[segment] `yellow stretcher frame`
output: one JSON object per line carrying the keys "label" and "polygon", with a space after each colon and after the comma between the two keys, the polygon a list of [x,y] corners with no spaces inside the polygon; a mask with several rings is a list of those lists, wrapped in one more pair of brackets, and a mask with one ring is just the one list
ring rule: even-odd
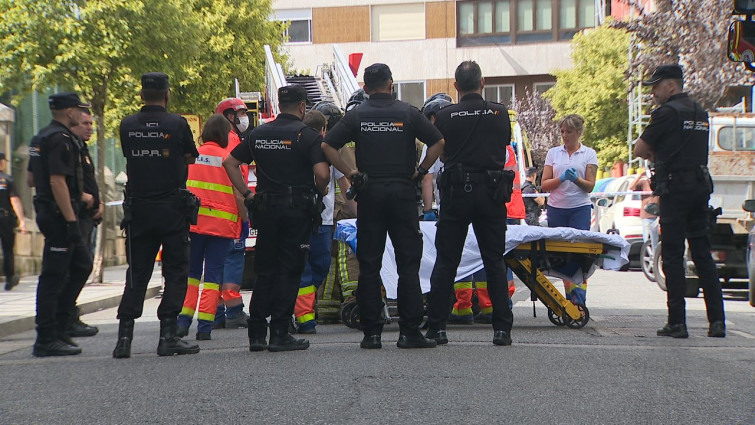
{"label": "yellow stretcher frame", "polygon": [[606,250],[604,244],[597,242],[575,242],[551,240],[546,240],[543,245],[542,241],[525,243],[521,244],[506,254],[504,258],[507,265],[549,310],[549,319],[555,324],[577,329],[586,325],[589,320],[589,311],[586,306],[576,305],[569,301],[565,297],[537,267],[533,272],[532,257],[538,255],[542,255],[543,248],[546,253],[575,254],[587,255],[596,259]]}

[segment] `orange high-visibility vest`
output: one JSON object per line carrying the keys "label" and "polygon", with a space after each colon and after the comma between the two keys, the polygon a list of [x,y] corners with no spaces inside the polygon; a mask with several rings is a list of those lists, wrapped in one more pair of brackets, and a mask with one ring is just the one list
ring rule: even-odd
{"label": "orange high-visibility vest", "polygon": [[222,164],[229,152],[225,149],[220,147],[216,142],[208,141],[198,148],[199,156],[194,164],[189,165],[187,188],[198,197],[201,201],[197,225],[192,225],[190,231],[195,233],[230,238],[237,238],[241,230],[238,209],[231,182]]}
{"label": "orange high-visibility vest", "polygon": [[507,161],[504,167],[505,170],[510,170],[514,171],[515,175],[513,186],[513,190],[510,202],[506,203],[507,213],[507,218],[520,219],[524,219],[526,216],[525,206],[524,205],[522,196],[520,178],[517,165],[515,152],[512,146],[508,145],[507,147],[508,157]]}

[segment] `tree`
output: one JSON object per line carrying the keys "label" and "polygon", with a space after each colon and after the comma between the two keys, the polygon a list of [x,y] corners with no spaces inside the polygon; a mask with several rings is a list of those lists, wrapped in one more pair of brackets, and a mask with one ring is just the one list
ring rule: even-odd
{"label": "tree", "polygon": [[[724,96],[727,87],[743,84],[753,84],[755,80],[752,73],[742,70],[741,66],[727,59],[727,32],[731,17],[732,5],[731,1],[714,0],[658,0],[654,13],[644,9],[634,0],[621,0],[637,9],[640,15],[637,19],[627,22],[617,22],[611,25],[618,28],[624,28],[633,35],[633,42],[638,46],[639,54],[634,57],[630,66],[646,75],[650,74],[660,64],[680,64],[685,72],[685,90],[696,100],[709,110],[715,107]],[[630,84],[639,84],[639,78],[635,78]]]}
{"label": "tree", "polygon": [[626,133],[628,124],[627,87],[625,77],[627,68],[629,37],[626,31],[605,26],[576,34],[572,42],[572,51],[573,67],[565,70],[558,70],[554,72],[557,79],[556,85],[545,93],[544,97],[550,100],[556,112],[556,119],[572,113],[581,115],[585,120],[585,127],[581,142],[596,149],[599,158],[603,164],[610,164],[619,159],[626,160],[628,156],[628,145],[626,139]]}
{"label": "tree", "polygon": [[[56,86],[77,91],[91,102],[97,128],[98,178],[101,190],[106,190],[104,179],[106,136],[116,133],[120,119],[137,109],[140,83],[138,75],[151,71],[164,71],[171,77],[172,95],[171,109],[177,111],[210,114],[219,100],[231,94],[232,77],[248,78],[250,86],[261,87],[263,83],[264,53],[259,43],[270,43],[275,48],[280,44],[283,30],[280,23],[267,23],[271,1],[235,2],[227,0],[83,0],[28,2],[0,0],[0,88],[0,93],[12,91],[19,97],[31,91]],[[102,244],[98,240],[98,257],[95,266],[94,281],[101,281]],[[106,221],[102,226],[107,229],[113,224]]]}
{"label": "tree", "polygon": [[556,113],[548,100],[543,98],[539,92],[531,92],[527,89],[524,97],[515,99],[513,109],[518,112],[516,119],[526,134],[530,147],[533,163],[541,172],[545,163],[545,158],[549,149],[559,145],[560,141],[560,134],[555,121]]}

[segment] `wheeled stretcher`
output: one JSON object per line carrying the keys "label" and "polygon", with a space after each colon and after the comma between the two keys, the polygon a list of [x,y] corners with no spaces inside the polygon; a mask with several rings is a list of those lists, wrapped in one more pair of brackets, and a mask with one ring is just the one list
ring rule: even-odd
{"label": "wheeled stretcher", "polygon": [[[621,236],[604,234],[568,228],[548,228],[532,226],[509,225],[506,234],[506,251],[504,257],[505,262],[533,293],[533,299],[540,299],[548,309],[548,317],[555,325],[582,328],[589,320],[588,307],[572,304],[552,283],[547,276],[565,279],[578,284],[583,282],[599,267],[610,270],[618,270],[629,261],[628,257],[630,245]],[[430,291],[430,277],[436,258],[435,243],[436,222],[420,222],[423,239],[423,252],[420,268],[420,283],[424,294]],[[456,277],[457,281],[483,268],[482,262],[473,229],[470,225]],[[396,300],[398,277],[392,243],[388,237],[382,264],[381,276],[387,300]],[[339,220],[334,238],[350,245],[353,250],[358,249],[356,241],[356,220]]]}

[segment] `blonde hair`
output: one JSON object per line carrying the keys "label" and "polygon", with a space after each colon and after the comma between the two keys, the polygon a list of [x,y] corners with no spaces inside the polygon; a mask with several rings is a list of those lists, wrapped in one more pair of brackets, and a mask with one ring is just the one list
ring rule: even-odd
{"label": "blonde hair", "polygon": [[584,123],[584,118],[579,115],[575,114],[570,114],[565,116],[558,122],[559,128],[565,126],[571,128],[575,130],[579,133],[583,133]]}

